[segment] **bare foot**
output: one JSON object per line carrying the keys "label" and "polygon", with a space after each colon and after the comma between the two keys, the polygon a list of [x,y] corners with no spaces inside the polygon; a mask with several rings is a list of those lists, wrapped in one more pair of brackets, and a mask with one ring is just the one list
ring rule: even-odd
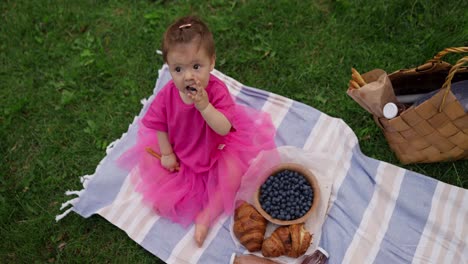
{"label": "bare foot", "polygon": [[194,238],[199,248],[201,248],[202,247],[207,235],[209,230],[207,226],[201,224],[197,224],[196,223],[195,228]]}

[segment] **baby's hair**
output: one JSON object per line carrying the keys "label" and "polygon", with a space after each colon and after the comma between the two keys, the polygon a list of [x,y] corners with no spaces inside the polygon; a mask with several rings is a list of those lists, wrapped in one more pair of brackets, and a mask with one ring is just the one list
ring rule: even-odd
{"label": "baby's hair", "polygon": [[194,38],[200,37],[200,47],[204,48],[210,57],[215,56],[215,46],[213,36],[206,24],[202,20],[195,16],[187,16],[179,19],[169,26],[164,35],[162,43],[162,49],[164,62],[167,62],[167,55],[171,47],[172,47],[176,44],[185,43],[190,43]]}

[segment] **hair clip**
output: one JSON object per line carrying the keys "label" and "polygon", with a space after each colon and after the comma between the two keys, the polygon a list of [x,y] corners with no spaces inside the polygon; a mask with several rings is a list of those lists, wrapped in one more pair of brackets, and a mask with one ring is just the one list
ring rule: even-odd
{"label": "hair clip", "polygon": [[179,29],[189,28],[193,25],[189,23],[188,24],[184,24],[179,26]]}

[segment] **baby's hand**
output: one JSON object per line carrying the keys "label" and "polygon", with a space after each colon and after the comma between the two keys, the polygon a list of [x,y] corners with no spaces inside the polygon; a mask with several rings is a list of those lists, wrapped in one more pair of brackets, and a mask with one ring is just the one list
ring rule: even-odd
{"label": "baby's hand", "polygon": [[202,87],[199,80],[196,80],[195,86],[193,87],[197,90],[195,91],[188,91],[187,96],[192,100],[193,100],[195,107],[200,111],[204,110],[209,104],[209,100],[208,96],[204,87]]}
{"label": "baby's hand", "polygon": [[172,153],[168,155],[162,155],[161,158],[161,165],[165,168],[172,172],[179,166],[177,159],[174,153]]}

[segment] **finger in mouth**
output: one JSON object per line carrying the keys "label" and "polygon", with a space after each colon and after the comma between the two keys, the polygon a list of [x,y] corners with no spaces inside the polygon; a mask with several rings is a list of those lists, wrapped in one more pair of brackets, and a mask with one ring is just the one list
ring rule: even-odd
{"label": "finger in mouth", "polygon": [[186,86],[186,90],[190,91],[191,92],[197,92],[197,89],[191,86]]}

